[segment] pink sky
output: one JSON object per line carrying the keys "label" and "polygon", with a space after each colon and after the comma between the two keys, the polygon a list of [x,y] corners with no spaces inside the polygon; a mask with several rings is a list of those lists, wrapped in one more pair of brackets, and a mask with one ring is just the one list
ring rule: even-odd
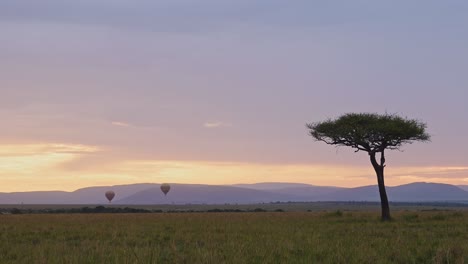
{"label": "pink sky", "polygon": [[467,4],[460,1],[397,1],[378,3],[374,1],[293,2],[259,0],[227,2],[209,0],[197,1],[74,1],[44,0],[39,4],[35,1],[2,1],[0,5],[0,191],[48,190],[52,189],[71,190],[86,186],[149,182],[170,182],[224,184],[272,181],[309,183],[319,185],[352,186],[375,184],[375,178],[367,155],[343,148],[337,149],[315,141],[307,135],[305,124],[349,112],[390,112],[426,121],[433,142],[405,146],[402,152],[390,152],[387,161],[387,185],[424,181],[468,184],[468,160],[466,153],[468,129],[467,104],[468,33]]}

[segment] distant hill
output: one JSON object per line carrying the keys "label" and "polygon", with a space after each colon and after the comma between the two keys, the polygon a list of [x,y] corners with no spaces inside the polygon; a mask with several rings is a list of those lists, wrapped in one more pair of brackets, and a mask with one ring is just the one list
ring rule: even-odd
{"label": "distant hill", "polygon": [[[379,200],[379,195],[377,185],[370,186],[365,186],[353,188],[347,188],[339,190],[320,196],[318,200],[325,201],[375,201]],[[389,187],[387,187],[388,192]]]}
{"label": "distant hill", "polygon": [[26,192],[4,193],[0,193],[0,204],[22,204],[20,203],[29,204],[105,204],[109,201],[105,198],[104,193],[109,190],[113,190],[116,194],[114,200],[121,199],[131,195],[142,190],[159,186],[158,184],[146,183],[141,184],[122,185],[110,186],[103,186],[82,188],[72,192],[56,191]]}
{"label": "distant hill", "polygon": [[466,191],[468,191],[468,185],[458,185],[456,186]]}
{"label": "distant hill", "polygon": [[[153,183],[140,184],[90,187],[77,190],[73,192],[54,191],[32,192],[0,193],[0,204],[107,204],[108,202],[104,195],[105,191],[112,190],[117,194],[112,204],[216,204],[233,203],[244,204],[278,202],[335,201],[380,201],[377,185],[352,188],[344,188],[291,183],[268,183],[225,185],[177,184],[171,184],[171,190],[166,197],[160,190],[160,185]],[[389,200],[397,202],[468,201],[468,191],[463,190],[462,187],[446,184],[418,182],[394,187],[387,187]]]}
{"label": "distant hill", "polygon": [[456,186],[447,184],[418,182],[419,183],[413,183],[390,188],[389,193],[392,197],[392,201],[409,201],[407,200],[416,201],[453,201],[468,200],[468,192]]}
{"label": "distant hill", "polygon": [[[394,187],[387,187],[387,193],[390,201],[400,202],[411,201],[468,201],[468,192],[456,186],[447,184],[418,182]],[[366,186],[339,190],[339,191],[325,195],[320,198],[326,201],[380,201],[380,198],[377,185],[370,186]]]}
{"label": "distant hill", "polygon": [[286,188],[308,187],[315,187],[312,185],[300,183],[294,183],[274,182],[261,182],[263,183],[243,184],[238,184],[230,185],[236,187],[253,189],[260,190],[274,190]]}
{"label": "distant hill", "polygon": [[339,190],[347,189],[348,188],[325,186],[318,186],[306,184],[298,183],[292,183],[270,182],[264,182],[266,183],[243,184],[236,184],[232,186],[252,189],[259,190],[271,191],[276,193],[285,194],[293,194],[306,200],[314,200],[318,199],[322,196],[328,194],[333,193]]}
{"label": "distant hill", "polygon": [[116,195],[113,200],[113,203],[120,199],[123,199],[136,193],[150,188],[160,188],[160,184],[150,183],[144,183],[140,184],[122,185],[113,186],[91,187],[76,190],[71,195],[76,198],[75,203],[96,203],[96,201],[101,201],[105,203],[108,202],[104,195],[106,191],[110,190],[114,191]]}
{"label": "distant hill", "polygon": [[318,200],[325,195],[335,193],[341,190],[347,190],[347,188],[334,187],[322,186],[311,186],[307,187],[291,187],[272,190],[276,193],[289,194],[294,194],[294,195],[306,198],[308,200]]}
{"label": "distant hill", "polygon": [[55,203],[60,204],[65,203],[63,204],[71,203],[71,200],[68,195],[68,192],[58,191],[40,191],[36,192],[24,192],[4,193],[0,193],[0,204],[22,204],[20,203],[29,204],[42,204]]}
{"label": "distant hill", "polygon": [[256,203],[280,201],[303,201],[306,199],[293,194],[285,194],[268,191],[250,189],[231,186],[201,185],[177,184],[171,184],[171,190],[167,196],[164,196],[158,188],[151,188],[137,193],[124,199],[116,201],[116,203],[123,204],[148,204],[169,203],[186,204],[184,203],[205,204],[243,203]]}

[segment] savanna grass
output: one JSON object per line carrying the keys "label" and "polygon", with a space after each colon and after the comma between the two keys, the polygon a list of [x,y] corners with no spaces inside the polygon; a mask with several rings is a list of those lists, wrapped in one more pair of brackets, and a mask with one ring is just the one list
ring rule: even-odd
{"label": "savanna grass", "polygon": [[394,221],[381,223],[378,212],[347,212],[337,211],[317,213],[298,212],[288,213],[281,212],[269,213],[210,213],[118,214],[30,215],[0,215],[0,263],[406,263],[468,263],[468,212],[403,212],[394,214]]}

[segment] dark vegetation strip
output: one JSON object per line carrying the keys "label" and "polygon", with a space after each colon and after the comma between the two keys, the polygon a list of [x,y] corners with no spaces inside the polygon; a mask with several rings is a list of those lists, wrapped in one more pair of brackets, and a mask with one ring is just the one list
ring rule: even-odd
{"label": "dark vegetation strip", "polygon": [[74,208],[44,209],[26,209],[12,208],[4,209],[0,208],[0,213],[3,214],[74,214],[109,213],[114,213],[118,214],[125,213],[188,213],[215,213],[232,212],[236,213],[249,212],[285,212],[281,209],[270,211],[260,208],[256,208],[252,210],[228,209],[217,209],[219,208],[204,210],[170,210],[164,211],[160,209],[154,209],[150,210],[146,209],[131,208],[129,207],[121,208],[98,206],[93,208],[87,207],[78,208]]}
{"label": "dark vegetation strip", "polygon": [[[212,213],[222,213],[226,212],[231,213],[262,212],[281,212],[290,211],[315,212],[323,211],[330,212],[353,211],[368,211],[380,204],[377,202],[318,202],[314,203],[276,203],[244,205],[237,206],[230,204],[215,206],[217,205],[161,205],[160,209],[156,204],[153,208],[138,208],[138,206],[128,207],[120,207],[112,206],[108,207],[102,206],[89,206],[75,207],[68,205],[44,205],[33,208],[26,206],[14,207],[10,205],[0,209],[0,214],[72,214],[77,213],[81,214],[102,213]],[[446,202],[395,202],[390,205],[398,211],[441,211],[464,210],[468,209],[468,203]]]}

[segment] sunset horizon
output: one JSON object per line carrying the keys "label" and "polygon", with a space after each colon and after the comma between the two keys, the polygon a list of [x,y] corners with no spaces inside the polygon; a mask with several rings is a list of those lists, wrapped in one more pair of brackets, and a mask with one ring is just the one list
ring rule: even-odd
{"label": "sunset horizon", "polygon": [[468,263],[468,142],[468,1],[458,0],[352,0],[138,0],[0,0],[0,263],[325,263]]}
{"label": "sunset horizon", "polygon": [[[193,184],[227,185],[243,183],[280,182],[302,183],[320,186],[355,187],[370,185],[375,185],[375,176],[372,167],[362,158],[365,154],[342,150],[334,158],[341,159],[343,154],[352,159],[352,155],[360,156],[359,165],[347,164],[291,164],[235,162],[225,161],[188,161],[166,160],[100,160],[98,154],[102,150],[94,146],[55,144],[27,144],[25,145],[13,145],[0,151],[0,167],[3,175],[3,181],[0,192],[45,191],[54,190],[71,191],[81,188],[93,186],[108,186],[139,183],[163,182]],[[400,166],[394,165],[387,168],[386,177],[387,186],[394,186],[416,182],[429,182],[462,185],[468,184],[468,179],[463,177],[468,167],[458,166]],[[39,181],[35,182],[37,175],[48,175]]]}
{"label": "sunset horizon", "polygon": [[387,151],[386,184],[391,186],[420,181],[459,185],[468,183],[468,160],[465,153],[464,138],[468,132],[467,111],[467,53],[462,52],[468,43],[462,4],[426,3],[424,13],[418,16],[420,5],[408,2],[404,6],[380,3],[355,4],[345,3],[338,5],[300,1],[294,4],[272,1],[224,3],[211,1],[187,4],[169,1],[132,3],[124,1],[78,2],[47,0],[45,4],[31,2],[24,4],[7,1],[0,4],[0,59],[0,192],[43,190],[72,190],[87,186],[125,184],[144,182],[175,182],[209,184],[222,184],[282,181],[346,187],[376,184],[376,177],[367,154],[344,148],[335,149],[313,139],[304,125],[349,113],[389,113],[425,122],[432,142],[403,145],[400,151]]}

